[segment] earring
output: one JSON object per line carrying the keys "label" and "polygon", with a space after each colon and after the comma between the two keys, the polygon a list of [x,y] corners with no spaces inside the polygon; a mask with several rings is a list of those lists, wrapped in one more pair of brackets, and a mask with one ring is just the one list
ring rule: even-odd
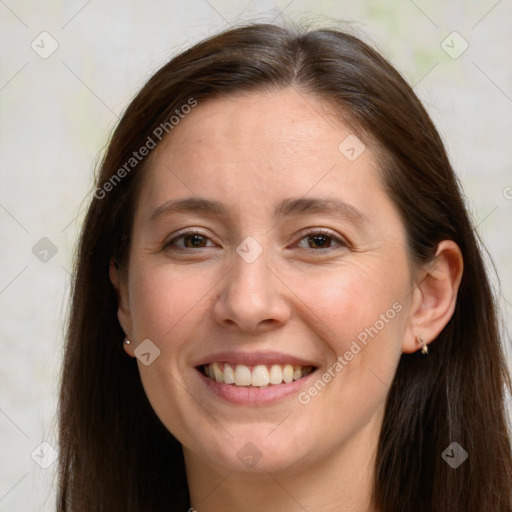
{"label": "earring", "polygon": [[125,345],[129,345],[131,343],[130,340],[126,339],[125,339],[124,343]]}
{"label": "earring", "polygon": [[425,341],[423,337],[420,336],[420,337],[416,339],[417,343],[421,345],[423,345],[422,346],[421,350],[422,354],[428,354],[428,346]]}

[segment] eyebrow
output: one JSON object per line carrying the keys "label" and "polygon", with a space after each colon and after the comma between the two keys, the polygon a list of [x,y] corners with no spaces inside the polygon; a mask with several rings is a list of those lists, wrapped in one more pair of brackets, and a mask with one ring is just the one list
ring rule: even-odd
{"label": "eyebrow", "polygon": [[275,217],[297,214],[313,213],[334,214],[345,217],[357,224],[361,224],[369,219],[354,206],[339,199],[327,198],[307,198],[287,199],[278,204],[274,213]]}
{"label": "eyebrow", "polygon": [[[354,206],[339,199],[325,198],[302,198],[285,199],[277,205],[274,211],[274,217],[313,213],[336,214],[347,218],[357,224],[361,224],[368,220],[366,216]],[[204,198],[198,197],[190,197],[180,199],[168,200],[155,209],[148,220],[149,223],[163,214],[177,213],[182,212],[190,212],[214,215],[226,215],[227,211],[225,207],[222,203]]]}
{"label": "eyebrow", "polygon": [[193,197],[171,200],[165,202],[153,211],[147,222],[153,221],[157,217],[163,214],[186,212],[196,212],[215,215],[221,215],[227,213],[224,207],[221,203],[203,198]]}

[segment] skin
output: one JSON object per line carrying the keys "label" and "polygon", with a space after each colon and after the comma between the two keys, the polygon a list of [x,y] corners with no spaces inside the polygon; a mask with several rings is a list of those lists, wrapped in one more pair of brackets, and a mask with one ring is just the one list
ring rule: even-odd
{"label": "skin", "polygon": [[[424,268],[409,268],[406,235],[398,211],[383,189],[371,141],[356,161],[349,161],[337,147],[354,130],[332,117],[325,103],[291,88],[276,92],[234,96],[202,102],[173,130],[172,135],[154,150],[136,210],[127,278],[111,266],[111,279],[119,294],[118,318],[131,344],[124,347],[131,357],[140,342],[149,338],[162,352],[148,367],[138,361],[142,383],[152,406],[164,425],[183,445],[192,506],[200,512],[227,510],[261,511],[372,511],[370,500],[376,447],[383,417],[385,399],[401,354],[421,349],[415,338],[433,341],[452,316],[463,265],[458,246],[449,240],[439,244],[436,259]],[[268,406],[232,405],[213,395],[199,378],[193,362],[220,350],[277,351],[314,361],[319,379],[365,330],[397,303],[401,309],[308,404],[300,403],[296,394]],[[274,217],[274,208],[283,199],[304,197],[333,198],[349,203],[363,215],[361,222],[340,213],[313,212]],[[221,202],[227,213],[179,212],[163,214],[148,222],[155,209],[169,200],[193,196]],[[250,235],[264,250],[254,262],[248,264],[235,250]],[[184,238],[164,250],[164,245],[184,230],[203,234],[201,247],[184,247]],[[250,441],[261,458],[249,469],[236,454]],[[347,243],[322,238],[329,250],[313,242],[320,227]]]}

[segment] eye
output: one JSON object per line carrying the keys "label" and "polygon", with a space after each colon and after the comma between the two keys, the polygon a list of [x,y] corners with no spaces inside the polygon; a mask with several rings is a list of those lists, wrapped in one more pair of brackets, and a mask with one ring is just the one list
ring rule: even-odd
{"label": "eye", "polygon": [[[347,247],[348,243],[340,237],[329,231],[325,230],[317,230],[306,234],[300,240],[297,246],[304,249],[317,251],[317,249],[327,251],[332,250],[338,247]],[[199,249],[216,246],[209,238],[202,234],[197,232],[186,232],[176,236],[164,244],[164,249],[175,249],[180,250],[195,249]]]}
{"label": "eye", "polygon": [[[199,249],[208,247],[212,247],[215,245],[208,238],[200,233],[194,232],[187,232],[179,235],[175,237],[169,241],[164,244],[164,249],[170,249],[174,248],[181,249]],[[212,245],[207,245],[209,241]]]}
{"label": "eye", "polygon": [[[329,231],[323,230],[316,230],[318,231],[311,232],[307,234],[299,240],[298,246],[302,248],[313,250],[332,250],[338,247],[347,247],[348,243],[340,237]],[[304,243],[307,244],[305,247]]]}

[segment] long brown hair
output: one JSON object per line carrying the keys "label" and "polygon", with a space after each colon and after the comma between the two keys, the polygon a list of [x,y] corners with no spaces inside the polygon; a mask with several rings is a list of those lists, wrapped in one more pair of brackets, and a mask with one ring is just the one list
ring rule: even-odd
{"label": "long brown hair", "polygon": [[[360,133],[368,133],[382,151],[380,166],[388,192],[400,212],[408,237],[411,264],[427,263],[434,255],[438,242],[448,239],[457,242],[464,258],[464,271],[453,318],[431,345],[428,357],[403,353],[387,401],[375,467],[373,505],[380,512],[512,511],[512,457],[504,395],[511,386],[501,346],[496,303],[485,269],[479,242],[463,203],[461,191],[440,138],[430,118],[409,85],[385,59],[357,37],[337,30],[300,31],[265,23],[232,29],[203,41],[172,59],[151,77],[126,110],[112,136],[100,169],[96,189],[84,222],[75,265],[70,314],[60,394],[60,482],[57,511],[90,512],[94,511],[127,512],[185,511],[188,505],[188,492],[181,446],[156,417],[143,391],[135,360],[126,356],[122,348],[123,332],[117,320],[117,297],[109,278],[109,262],[112,257],[126,271],[134,211],[147,159],[135,162],[132,153],[156,138],[155,129],[164,125],[163,136],[172,131],[170,119],[187,104],[246,91],[277,90],[290,86],[325,100]],[[441,456],[450,443],[457,442],[470,456],[455,470]]]}

